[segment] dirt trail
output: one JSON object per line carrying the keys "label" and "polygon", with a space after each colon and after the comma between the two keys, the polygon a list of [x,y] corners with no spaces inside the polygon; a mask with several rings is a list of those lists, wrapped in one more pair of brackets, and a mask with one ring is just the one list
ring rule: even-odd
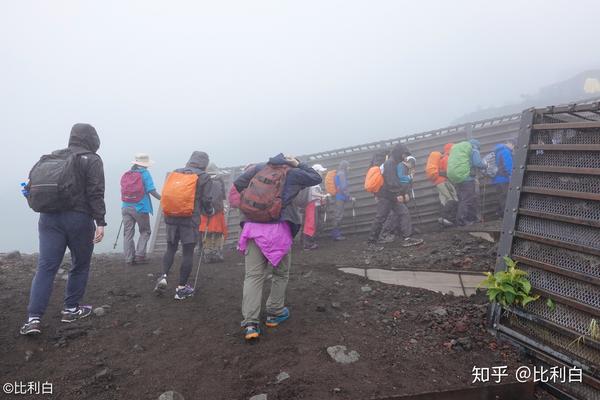
{"label": "dirt trail", "polygon": [[[240,337],[240,308],[243,274],[242,257],[236,252],[228,252],[225,263],[202,266],[198,294],[189,301],[177,302],[171,296],[159,298],[152,293],[158,262],[144,266],[126,267],[119,257],[103,255],[95,257],[85,302],[96,306],[109,305],[106,315],[66,326],[59,322],[59,312],[65,280],[58,276],[50,307],[43,324],[43,334],[36,338],[20,338],[17,330],[23,321],[35,259],[28,257],[0,265],[0,375],[3,381],[48,381],[54,384],[54,396],[43,398],[70,399],[155,399],[166,390],[177,390],[187,399],[246,399],[265,392],[269,399],[362,399],[470,386],[472,366],[521,365],[513,349],[496,343],[484,328],[486,308],[484,296],[464,298],[443,295],[424,290],[380,284],[338,271],[336,265],[364,267],[367,259],[371,265],[407,266],[425,269],[489,269],[491,245],[462,233],[445,233],[425,236],[427,245],[409,250],[390,244],[373,256],[365,252],[364,238],[356,238],[343,243],[323,242],[320,250],[313,252],[295,252],[288,292],[291,319],[277,329],[267,330],[257,345],[246,345]],[[359,361],[348,365],[337,364],[327,353],[327,347],[341,344],[360,353]],[[276,384],[276,376],[282,372],[288,373],[290,378]],[[460,264],[467,256],[473,259],[468,265]]]}

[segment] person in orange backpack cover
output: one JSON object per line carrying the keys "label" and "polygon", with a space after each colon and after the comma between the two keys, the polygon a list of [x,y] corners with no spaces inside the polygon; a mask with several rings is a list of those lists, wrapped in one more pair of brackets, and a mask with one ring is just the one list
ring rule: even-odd
{"label": "person in orange backpack cover", "polygon": [[435,185],[438,192],[441,205],[441,211],[442,215],[437,222],[447,226],[453,225],[453,218],[448,216],[455,214],[456,213],[446,213],[445,211],[446,207],[456,209],[456,206],[458,199],[454,186],[450,183],[446,177],[448,155],[453,143],[449,143],[444,146],[444,154],[434,150],[429,156],[426,164],[425,173],[429,180]]}
{"label": "person in orange backpack cover", "polygon": [[163,274],[159,277],[154,291],[159,294],[164,293],[167,287],[167,277],[174,261],[174,257],[180,241],[182,245],[182,257],[179,282],[175,292],[175,299],[180,300],[193,296],[195,289],[187,283],[192,269],[194,249],[201,239],[199,230],[201,214],[209,216],[213,215],[214,211],[211,198],[211,178],[205,171],[209,163],[209,157],[207,153],[194,150],[185,168],[177,169],[169,175],[163,189],[161,200],[161,204],[166,225],[167,248],[163,258]]}

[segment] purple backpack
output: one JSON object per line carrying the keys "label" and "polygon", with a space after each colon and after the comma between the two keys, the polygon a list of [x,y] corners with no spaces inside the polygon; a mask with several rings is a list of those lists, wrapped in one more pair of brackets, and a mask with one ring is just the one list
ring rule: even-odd
{"label": "purple backpack", "polygon": [[142,175],[139,171],[130,171],[125,172],[121,178],[120,184],[121,186],[121,198],[123,202],[136,203],[142,200],[145,195],[145,190],[143,182]]}

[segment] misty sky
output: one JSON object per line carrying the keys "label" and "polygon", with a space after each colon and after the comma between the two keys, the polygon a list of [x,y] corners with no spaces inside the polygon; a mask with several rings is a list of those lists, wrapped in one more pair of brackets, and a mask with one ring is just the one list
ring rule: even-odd
{"label": "misty sky", "polygon": [[160,189],[165,171],[183,166],[192,150],[205,150],[220,167],[259,161],[278,152],[303,154],[409,134],[446,125],[455,118],[479,108],[518,102],[521,94],[534,93],[542,86],[566,79],[584,70],[600,67],[600,54],[597,50],[599,1],[536,1],[281,1],[50,1],[4,0],[0,1],[0,133],[2,139],[0,212],[2,216],[0,250],[37,251],[37,216],[20,196],[19,186],[41,154],[66,146],[72,123],[86,121],[96,127],[102,142],[99,152],[105,163],[109,225],[100,251],[110,250],[120,222],[119,179],[135,152],[146,151],[157,162],[152,171]]}

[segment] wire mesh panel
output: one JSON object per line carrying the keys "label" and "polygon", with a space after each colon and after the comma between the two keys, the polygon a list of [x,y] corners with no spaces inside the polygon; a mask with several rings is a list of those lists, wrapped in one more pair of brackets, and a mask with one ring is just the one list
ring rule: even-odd
{"label": "wire mesh panel", "polygon": [[[600,398],[600,258],[600,103],[555,107],[526,111],[522,114],[519,141],[514,159],[513,180],[510,187],[498,256],[509,256],[520,263],[535,291],[542,297],[523,308],[513,308],[507,311],[494,307],[494,326],[500,334],[531,350],[532,354],[544,354],[552,359],[582,368],[586,378],[585,384],[576,386],[561,385],[560,389],[578,398]],[[505,270],[504,262],[499,258],[496,269]],[[552,299],[554,306],[548,305],[546,299]]]}

